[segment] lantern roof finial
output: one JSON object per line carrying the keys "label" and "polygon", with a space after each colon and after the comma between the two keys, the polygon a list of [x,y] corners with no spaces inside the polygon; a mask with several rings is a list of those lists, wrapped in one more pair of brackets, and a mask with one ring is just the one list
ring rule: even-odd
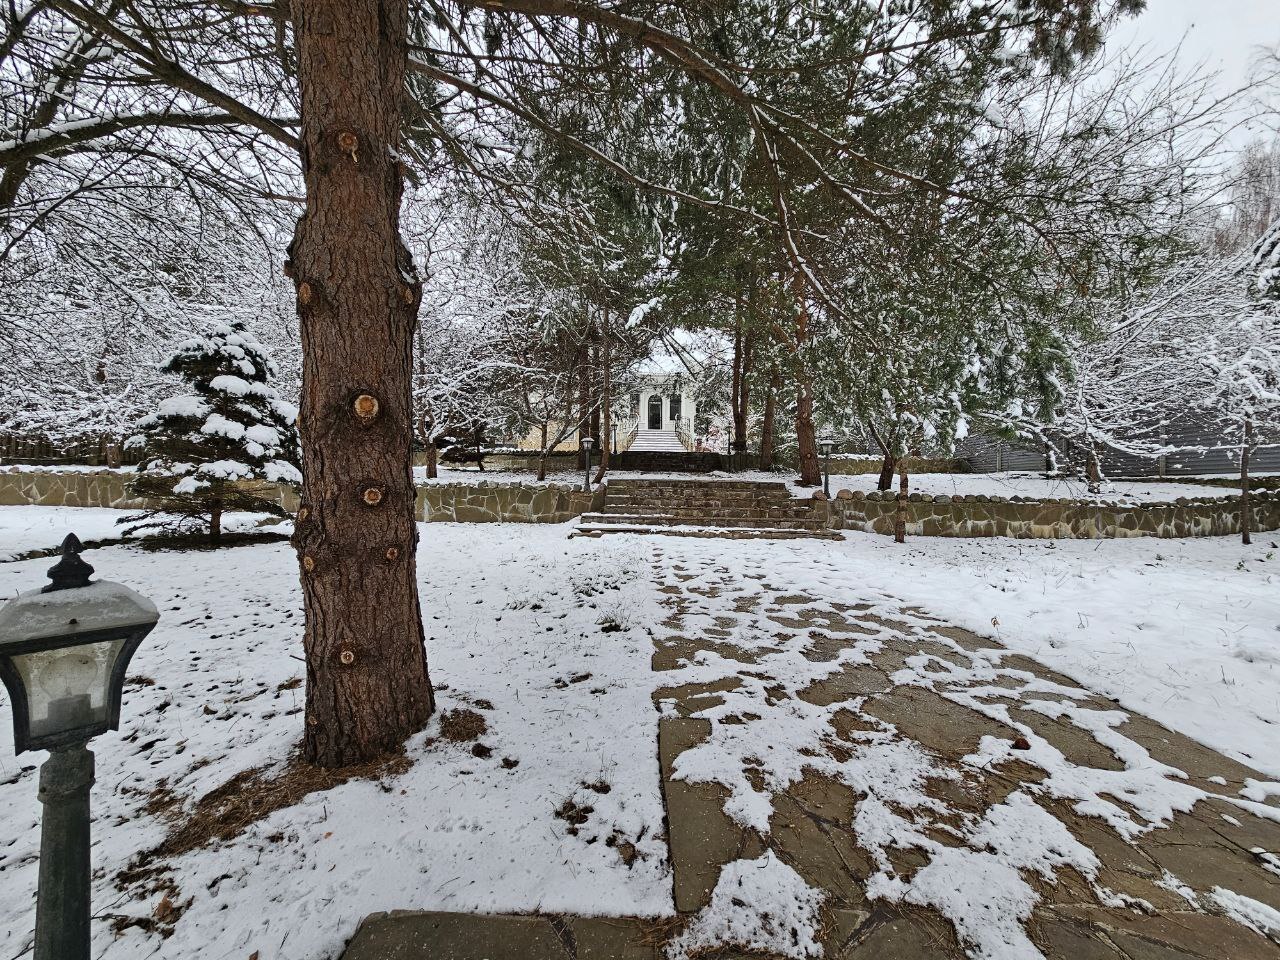
{"label": "lantern roof finial", "polygon": [[71,532],[62,543],[62,555],[58,563],[49,569],[47,574],[51,582],[40,591],[45,593],[88,586],[95,568],[80,558],[79,554],[84,548],[76,535]]}

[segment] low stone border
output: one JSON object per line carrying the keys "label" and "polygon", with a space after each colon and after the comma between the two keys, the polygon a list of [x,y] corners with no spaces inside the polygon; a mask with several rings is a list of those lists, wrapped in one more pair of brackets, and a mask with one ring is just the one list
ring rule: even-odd
{"label": "low stone border", "polygon": [[[1005,498],[985,495],[937,496],[916,493],[908,497],[907,533],[914,536],[1091,539],[1145,536],[1172,538],[1238,534],[1240,530],[1240,497],[1179,498],[1171,503],[1151,503],[1129,506],[1084,503],[1067,499]],[[603,510],[605,489],[598,485],[590,495],[573,483],[517,483],[481,480],[467,483],[434,483],[417,488],[416,517],[424,522],[491,522],[564,523],[584,513]],[[113,470],[62,472],[0,469],[0,505],[30,505],[147,509],[153,504],[127,493],[128,473]],[[834,529],[892,534],[896,517],[897,494],[841,490],[828,506],[829,525]],[[1280,490],[1257,490],[1252,494],[1253,530],[1280,530]],[[257,492],[277,501],[290,514],[298,508],[297,491],[289,487],[264,483]]]}
{"label": "low stone border", "polygon": [[534,484],[510,483],[482,480],[475,483],[435,483],[418,488],[416,513],[419,520],[427,522],[496,522],[563,523],[587,512],[602,510],[604,503],[604,486],[596,486],[589,495],[580,486],[567,483]]}
{"label": "low stone border", "polygon": [[[907,505],[907,534],[916,536],[1081,539],[1144,537],[1176,538],[1239,534],[1241,526],[1240,497],[1179,498],[1171,503],[1149,503],[1133,505],[1092,504],[1066,499],[1005,498],[985,495],[939,496],[911,493]],[[896,494],[840,490],[828,508],[831,527],[892,535],[898,506]],[[1253,530],[1280,530],[1280,491],[1257,491],[1252,496]]]}
{"label": "low stone border", "polygon": [[[482,480],[465,483],[433,483],[417,488],[416,517],[424,522],[509,522],[560,523],[603,507],[603,487],[598,487],[589,495],[573,483],[515,483]],[[131,473],[113,470],[62,472],[44,472],[28,470],[0,470],[0,506],[27,505],[82,507],[105,507],[129,510],[149,509],[156,505],[151,501],[131,495],[127,488]],[[300,502],[295,488],[276,484],[254,484],[255,493],[279,503],[289,514],[296,511]]]}

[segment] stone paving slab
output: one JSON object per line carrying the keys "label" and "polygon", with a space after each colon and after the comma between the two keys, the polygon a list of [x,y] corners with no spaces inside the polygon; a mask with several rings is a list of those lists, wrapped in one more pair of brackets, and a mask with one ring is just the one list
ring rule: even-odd
{"label": "stone paving slab", "polygon": [[656,960],[652,921],[625,919],[397,911],[366,917],[343,955],[343,960]]}

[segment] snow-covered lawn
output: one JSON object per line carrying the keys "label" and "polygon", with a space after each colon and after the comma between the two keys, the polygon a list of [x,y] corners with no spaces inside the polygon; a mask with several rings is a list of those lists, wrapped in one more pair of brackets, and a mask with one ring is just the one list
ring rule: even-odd
{"label": "snow-covered lawn", "polygon": [[[49,550],[57,547],[68,533],[74,533],[83,543],[120,541],[127,539],[123,531],[129,526],[117,522],[133,512],[107,508],[78,508],[55,506],[0,506],[0,562],[8,561],[36,550]],[[223,531],[229,533],[258,532],[291,532],[287,521],[282,525],[276,518],[264,513],[230,513],[223,516]]]}
{"label": "snow-covered lawn", "polygon": [[[1084,482],[1068,478],[1046,479],[1039,474],[1023,472],[1002,472],[981,474],[929,473],[912,474],[909,478],[910,492],[935,495],[982,495],[1008,497],[1069,498],[1112,503],[1168,502],[1180,497],[1222,497],[1236,495],[1233,489],[1184,481],[1110,481],[1100,494],[1090,495]],[[876,489],[877,474],[839,475],[831,476],[832,492],[844,488],[869,492]]]}
{"label": "snow-covered lawn", "polygon": [[116,521],[127,512],[105,508],[77,508],[34,506],[0,507],[0,561],[7,561],[31,551],[55,547],[72,531],[84,542],[118,540],[123,538],[122,529]]}
{"label": "snow-covered lawn", "polygon": [[[1233,539],[1080,541],[914,539],[904,546],[874,535],[850,534],[845,541],[695,541],[621,536],[567,540],[568,525],[424,524],[419,562],[431,664],[441,712],[466,706],[486,717],[488,757],[440,738],[439,717],[408,745],[409,771],[335,787],[268,816],[230,841],[177,856],[162,875],[117,882],[118,870],[165,839],[171,823],[147,807],[158,786],[186,807],[245,770],[283,771],[300,738],[301,613],[294,554],[285,543],[176,555],[110,545],[87,555],[102,576],[122,581],[155,598],[164,619],[134,658],[120,732],[99,739],[95,816],[96,957],[332,958],[366,913],[393,908],[667,915],[672,907],[651,693],[664,680],[650,671],[651,629],[669,615],[652,568],[656,549],[694,563],[763,566],[771,580],[849,604],[875,591],[999,640],[1168,725],[1280,779],[1280,550],[1266,533],[1247,549]],[[0,716],[0,951],[22,956],[31,930],[37,847],[36,754],[13,758],[7,701]],[[0,506],[0,555],[51,545],[113,512]],[[165,877],[177,885],[168,900],[184,913],[167,940],[132,926],[113,936],[113,918],[149,918],[166,896]],[[48,559],[0,563],[0,597],[42,584]],[[568,801],[590,813],[575,835],[556,813]]]}
{"label": "snow-covered lawn", "polygon": [[[281,770],[301,738],[301,611],[294,554],[286,543],[174,555],[117,545],[88,553],[101,576],[126,582],[156,600],[163,619],[135,657],[126,691],[121,732],[97,739],[98,775],[94,795],[96,880],[95,957],[248,958],[334,957],[366,913],[402,907],[659,915],[672,912],[659,783],[648,625],[660,618],[646,543],[567,540],[564,526],[426,526],[420,555],[424,613],[440,711],[429,729],[409,743],[410,770],[381,782],[363,779],[330,789],[256,823],[233,841],[173,860],[171,904],[191,902],[168,940],[129,927],[118,939],[108,929],[113,916],[149,918],[165,896],[153,878],[116,886],[117,871],[164,839],[169,823],[143,809],[159,785],[189,804],[244,770]],[[0,727],[0,954],[20,957],[32,929],[38,841],[37,765],[43,755],[13,756],[7,697]],[[486,758],[439,737],[439,714],[467,706],[487,718]],[[43,584],[48,559],[0,564],[0,596]],[[569,798],[592,811],[575,835],[555,813]],[[627,843],[636,848],[630,867],[622,859]],[[29,510],[0,507],[0,516]]]}

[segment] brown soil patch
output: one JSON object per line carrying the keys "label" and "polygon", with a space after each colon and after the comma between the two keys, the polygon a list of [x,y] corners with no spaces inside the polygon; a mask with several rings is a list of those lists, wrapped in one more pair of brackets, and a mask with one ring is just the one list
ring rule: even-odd
{"label": "brown soil patch", "polygon": [[182,811],[179,799],[166,787],[160,787],[152,795],[144,809],[150,814],[163,816],[174,821],[174,826],[160,845],[139,855],[135,862],[117,876],[117,883],[126,884],[142,877],[156,860],[175,857],[218,841],[232,840],[248,827],[278,810],[293,806],[311,793],[331,789],[354,779],[379,779],[401,775],[413,762],[402,753],[370,763],[333,769],[320,768],[306,763],[296,754],[281,771],[269,774],[258,768],[242,771],[198,800],[189,814]]}
{"label": "brown soil patch", "polygon": [[487,732],[487,723],[483,715],[473,710],[462,708],[457,708],[444,712],[441,717],[441,734],[445,739],[456,742],[464,742],[476,740]]}

